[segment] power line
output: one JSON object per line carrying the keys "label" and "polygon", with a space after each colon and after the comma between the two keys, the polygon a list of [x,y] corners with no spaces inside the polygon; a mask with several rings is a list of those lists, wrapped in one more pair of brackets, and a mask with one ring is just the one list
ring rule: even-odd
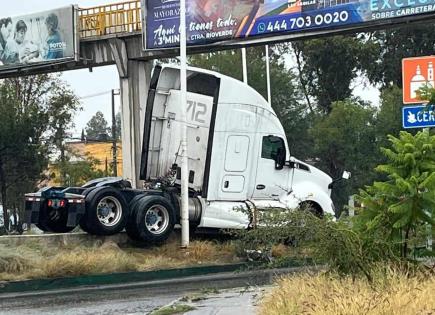
{"label": "power line", "polygon": [[112,93],[112,90],[108,90],[108,91],[101,92],[93,94],[88,95],[81,97],[78,98],[80,99],[87,99],[96,97],[110,94]]}

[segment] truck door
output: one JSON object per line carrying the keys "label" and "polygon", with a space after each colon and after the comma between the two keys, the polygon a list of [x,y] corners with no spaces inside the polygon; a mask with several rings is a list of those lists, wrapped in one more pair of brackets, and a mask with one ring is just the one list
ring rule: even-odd
{"label": "truck door", "polygon": [[232,195],[237,199],[243,200],[246,196],[245,192],[247,187],[247,178],[248,156],[250,144],[250,138],[246,135],[230,135],[227,139],[226,151],[224,169],[224,176],[222,182],[222,192],[227,193],[226,195]]}
{"label": "truck door", "polygon": [[286,148],[284,139],[280,137],[271,135],[261,135],[257,138],[260,143],[260,147],[256,172],[256,175],[254,185],[253,199],[262,200],[266,199],[267,200],[279,199],[280,196],[287,193],[290,187],[288,187],[289,181],[289,176],[290,172],[288,167],[284,167],[283,169],[276,169],[276,157],[286,151]]}

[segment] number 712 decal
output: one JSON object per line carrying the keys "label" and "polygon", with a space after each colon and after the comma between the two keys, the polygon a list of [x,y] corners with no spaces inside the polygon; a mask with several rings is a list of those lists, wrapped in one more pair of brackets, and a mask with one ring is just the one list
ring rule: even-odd
{"label": "number 712 decal", "polygon": [[204,124],[206,121],[205,122],[207,112],[207,108],[206,104],[194,101],[188,101],[187,104],[188,102],[187,112],[191,114],[190,116],[187,117],[191,118],[191,122],[192,121]]}

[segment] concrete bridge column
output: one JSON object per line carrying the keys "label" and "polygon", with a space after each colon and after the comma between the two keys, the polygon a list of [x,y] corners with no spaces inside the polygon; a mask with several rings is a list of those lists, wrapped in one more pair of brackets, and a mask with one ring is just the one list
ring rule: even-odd
{"label": "concrete bridge column", "polygon": [[123,166],[123,177],[130,180],[134,188],[141,188],[142,184],[139,179],[140,166],[141,160],[144,119],[146,107],[149,85],[151,77],[152,62],[146,61],[139,61],[129,60],[127,63],[127,76],[120,76],[121,98],[122,122]]}
{"label": "concrete bridge column", "polygon": [[141,188],[142,184],[139,179],[144,121],[149,86],[151,78],[152,65],[152,61],[135,60],[129,59],[128,49],[141,51],[140,41],[134,41],[129,44],[133,47],[129,47],[125,40],[114,38],[108,40],[110,48],[111,56],[116,63],[120,79],[121,101],[122,131],[123,177],[131,181],[134,188]]}

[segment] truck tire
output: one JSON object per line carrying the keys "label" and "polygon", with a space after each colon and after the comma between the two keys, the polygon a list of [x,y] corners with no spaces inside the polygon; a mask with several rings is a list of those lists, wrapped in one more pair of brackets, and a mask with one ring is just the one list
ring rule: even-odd
{"label": "truck tire", "polygon": [[119,191],[111,187],[101,187],[103,188],[98,188],[89,193],[86,199],[86,212],[83,218],[84,222],[80,225],[90,234],[107,236],[108,235],[113,235],[122,231],[125,227],[129,214],[129,209],[126,200]]}
{"label": "truck tire", "polygon": [[86,219],[85,217],[82,217],[80,221],[79,220],[79,225],[82,230],[87,233],[92,234],[88,227],[87,228]]}
{"label": "truck tire", "polygon": [[172,232],[175,224],[175,211],[173,206],[165,197],[153,195],[155,196],[147,196],[139,200],[136,210],[136,220],[135,222],[139,240],[147,244],[153,245],[160,244],[166,241]]}
{"label": "truck tire", "polygon": [[[92,234],[87,225],[87,219],[85,215],[83,215],[79,222],[79,225],[82,230],[87,233]],[[87,189],[81,194],[85,196],[85,198],[93,191],[97,188],[94,187],[92,187]]]}
{"label": "truck tire", "polygon": [[59,211],[52,209],[50,212],[46,205],[44,205],[41,210],[40,214],[39,223],[35,225],[40,229],[45,232],[60,233],[67,233],[72,231],[75,227],[67,227],[68,214],[65,208],[64,211]]}
{"label": "truck tire", "polygon": [[130,210],[130,214],[127,220],[126,227],[126,232],[129,237],[133,240],[136,241],[140,241],[139,232],[136,225],[136,218],[137,210],[139,206],[139,201],[147,196],[145,195],[138,195],[132,199],[129,205]]}
{"label": "truck tire", "polygon": [[305,201],[300,204],[299,207],[300,210],[309,212],[315,216],[319,218],[323,218],[324,214],[322,208],[317,203],[310,201]]}

